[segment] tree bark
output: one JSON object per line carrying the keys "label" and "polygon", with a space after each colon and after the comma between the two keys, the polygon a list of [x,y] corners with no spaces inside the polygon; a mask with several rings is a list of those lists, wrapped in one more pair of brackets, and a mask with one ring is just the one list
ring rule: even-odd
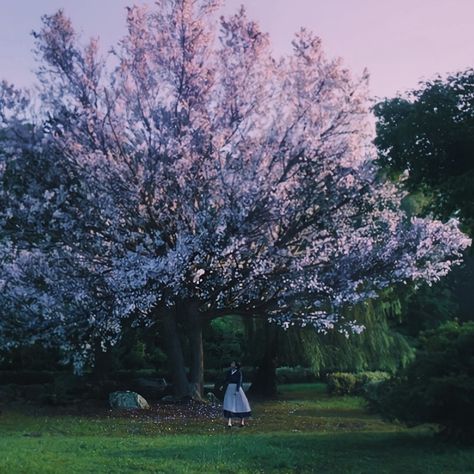
{"label": "tree bark", "polygon": [[191,354],[190,369],[190,391],[193,399],[202,400],[203,396],[204,376],[204,360],[202,326],[202,321],[197,302],[195,301],[190,301],[187,305],[187,312],[189,332],[189,338]]}
{"label": "tree bark", "polygon": [[182,348],[177,328],[175,316],[175,312],[168,309],[163,312],[162,320],[169,366],[172,377],[173,389],[174,396],[177,398],[183,398],[190,395],[189,385],[186,373]]}
{"label": "tree bark", "polygon": [[112,366],[112,360],[110,350],[103,351],[99,341],[96,341],[94,349],[94,363],[93,367],[92,372],[93,379],[97,382],[103,382],[108,379]]}
{"label": "tree bark", "polygon": [[274,398],[277,394],[276,368],[277,366],[277,350],[278,346],[277,341],[277,328],[265,320],[264,327],[264,335],[263,342],[265,346],[263,355],[259,363],[256,371],[252,380],[252,384],[249,390],[249,393],[267,398]]}

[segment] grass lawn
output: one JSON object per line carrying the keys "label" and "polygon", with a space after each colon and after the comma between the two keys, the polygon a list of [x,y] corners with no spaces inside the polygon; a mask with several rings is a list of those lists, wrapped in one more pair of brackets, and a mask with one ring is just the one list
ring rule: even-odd
{"label": "grass lawn", "polygon": [[182,472],[227,473],[313,472],[318,473],[434,473],[444,474],[474,473],[474,448],[446,444],[433,438],[430,427],[410,429],[381,421],[378,417],[367,413],[362,400],[357,397],[327,397],[323,384],[282,385],[280,399],[252,404],[254,417],[245,428],[226,430],[223,419],[203,416],[185,420],[156,416],[128,415],[117,415],[105,408],[94,414],[74,415],[31,407],[7,407],[0,416],[0,473],[20,474],[53,473],[178,473]]}

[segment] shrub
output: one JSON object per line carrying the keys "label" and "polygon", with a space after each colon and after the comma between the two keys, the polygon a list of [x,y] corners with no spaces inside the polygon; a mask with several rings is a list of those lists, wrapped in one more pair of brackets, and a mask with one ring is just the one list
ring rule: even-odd
{"label": "shrub", "polygon": [[355,374],[348,373],[344,372],[335,372],[327,375],[327,384],[328,392],[332,394],[338,395],[342,395],[351,394],[355,392],[357,381]]}
{"label": "shrub", "polygon": [[329,393],[336,395],[351,395],[363,393],[369,385],[375,386],[381,382],[390,378],[390,374],[382,371],[368,371],[357,373],[339,372],[335,372],[327,375],[327,388]]}
{"label": "shrub", "polygon": [[384,388],[388,382],[388,379],[384,380],[374,381],[368,383],[364,385],[361,391],[361,395],[368,401],[369,409],[370,411],[374,411],[373,406],[378,403],[384,390]]}
{"label": "shrub", "polygon": [[380,371],[367,371],[356,374],[359,385],[359,389],[362,390],[369,384],[378,384],[383,381],[387,380],[392,376],[388,372]]}
{"label": "shrub", "polygon": [[396,377],[379,385],[366,395],[371,408],[389,420],[397,419],[411,426],[424,423],[436,423],[440,428],[440,433],[448,437],[473,441],[474,437],[474,322],[458,323],[452,320],[436,329],[422,332],[420,337],[421,347],[414,361]]}

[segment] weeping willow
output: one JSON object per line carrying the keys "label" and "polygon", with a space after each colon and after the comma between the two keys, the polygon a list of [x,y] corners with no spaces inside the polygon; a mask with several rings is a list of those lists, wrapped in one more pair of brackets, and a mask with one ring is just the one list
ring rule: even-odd
{"label": "weeping willow", "polygon": [[392,329],[390,322],[402,318],[402,305],[400,299],[392,296],[366,301],[345,310],[344,317],[354,320],[365,326],[365,330],[360,334],[351,334],[347,337],[338,331],[332,331],[326,334],[319,334],[309,327],[302,328],[292,327],[286,331],[286,335],[279,333],[279,354],[286,354],[290,364],[302,359],[311,366],[314,372],[318,375],[325,372],[342,371],[357,372],[367,370],[381,370],[393,373],[408,364],[414,358],[414,349],[406,337]]}

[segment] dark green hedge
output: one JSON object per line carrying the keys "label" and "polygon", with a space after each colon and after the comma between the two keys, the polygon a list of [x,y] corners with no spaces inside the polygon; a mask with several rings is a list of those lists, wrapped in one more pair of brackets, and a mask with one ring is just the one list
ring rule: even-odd
{"label": "dark green hedge", "polygon": [[327,375],[327,389],[330,394],[339,395],[349,395],[360,394],[365,390],[368,385],[381,382],[390,378],[390,374],[388,372],[378,371],[365,371],[357,373],[341,372],[335,372]]}
{"label": "dark green hedge", "polygon": [[420,337],[421,347],[412,363],[396,377],[380,385],[366,394],[371,408],[390,420],[399,420],[411,426],[424,423],[435,423],[439,425],[441,434],[453,438],[474,442],[474,322],[459,323],[452,320],[436,329],[422,332]]}

